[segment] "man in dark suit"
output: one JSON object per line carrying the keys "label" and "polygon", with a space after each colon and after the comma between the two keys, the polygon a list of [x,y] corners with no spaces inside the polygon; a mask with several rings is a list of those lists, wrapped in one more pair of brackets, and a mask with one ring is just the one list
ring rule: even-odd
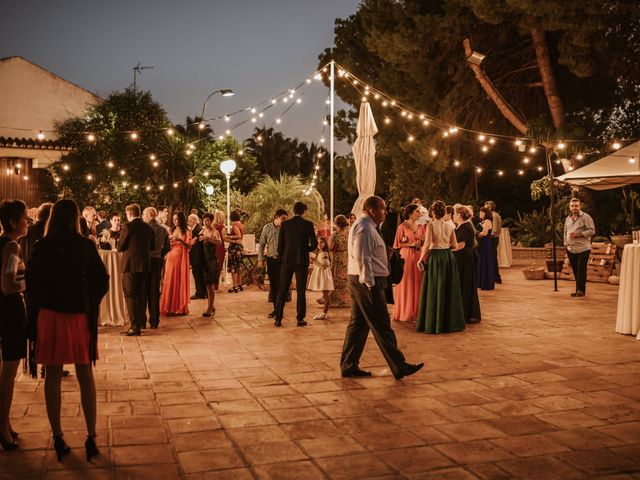
{"label": "man in dark suit", "polygon": [[152,329],[158,329],[160,312],[160,294],[161,276],[163,265],[164,257],[170,249],[169,235],[166,229],[162,225],[157,222],[157,212],[155,208],[151,207],[147,207],[143,212],[143,219],[152,229],[154,233],[154,247],[150,254],[150,272],[148,284],[148,300],[149,322]]}
{"label": "man in dark suit", "polygon": [[126,206],[126,214],[128,222],[123,228],[118,246],[118,250],[123,253],[122,264],[123,278],[123,290],[130,320],[130,328],[121,334],[128,336],[139,336],[142,328],[146,328],[146,313],[148,290],[148,283],[150,271],[150,256],[155,244],[154,230],[140,218],[141,212],[140,206],[136,204]]}
{"label": "man in dark suit", "polygon": [[305,220],[303,217],[307,210],[307,206],[301,202],[295,202],[293,218],[282,223],[279,233],[278,242],[278,257],[281,261],[281,274],[275,313],[275,326],[280,328],[283,315],[284,307],[287,295],[291,285],[291,281],[294,274],[296,278],[297,304],[297,327],[307,326],[305,319],[306,313],[306,289],[309,261],[309,253],[317,248],[317,240],[312,222]]}

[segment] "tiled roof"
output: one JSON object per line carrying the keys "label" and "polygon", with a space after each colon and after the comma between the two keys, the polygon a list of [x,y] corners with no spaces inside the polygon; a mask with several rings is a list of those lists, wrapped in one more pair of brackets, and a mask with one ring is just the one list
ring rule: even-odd
{"label": "tiled roof", "polygon": [[57,140],[41,140],[30,138],[6,137],[0,135],[0,147],[19,148],[43,150],[70,150],[71,148],[62,144]]}

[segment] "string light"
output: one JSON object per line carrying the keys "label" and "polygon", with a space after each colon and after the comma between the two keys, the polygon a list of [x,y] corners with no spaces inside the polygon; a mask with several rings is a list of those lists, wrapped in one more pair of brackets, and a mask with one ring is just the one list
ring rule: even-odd
{"label": "string light", "polygon": [[156,160],[156,155],[154,154],[151,154],[149,157],[151,161]]}
{"label": "string light", "polygon": [[146,191],[150,191],[151,190],[151,186],[147,185],[145,188]]}
{"label": "string light", "polygon": [[135,140],[136,140],[140,137],[139,136],[137,132],[131,132],[129,136],[130,136],[130,139]]}
{"label": "string light", "polygon": [[454,160],[453,164],[455,167],[459,167],[461,162],[458,160]]}
{"label": "string light", "polygon": [[578,160],[582,160],[584,158],[583,154],[577,154],[576,159]]}
{"label": "string light", "polygon": [[230,120],[230,117],[227,115],[224,116],[224,121],[227,122],[231,121]]}
{"label": "string light", "polygon": [[122,168],[119,172],[121,176],[124,176],[126,173],[127,172],[123,169]]}
{"label": "string light", "polygon": [[427,119],[425,119],[424,121],[423,119],[423,124],[424,126],[428,126],[430,123],[431,122]]}
{"label": "string light", "polygon": [[413,142],[415,139],[416,138],[412,135],[409,135],[407,139],[409,142]]}
{"label": "string light", "polygon": [[438,152],[436,149],[432,149],[431,152],[430,151],[432,157],[433,157],[437,156]]}
{"label": "string light", "polygon": [[538,166],[537,169],[539,171],[543,171],[543,167],[542,166]]}
{"label": "string light", "polygon": [[167,135],[171,136],[174,135],[174,129],[172,128],[168,128],[166,131]]}
{"label": "string light", "polygon": [[487,137],[483,134],[479,134],[477,138],[479,142],[480,141],[483,142],[486,138]]}
{"label": "string light", "polygon": [[89,133],[86,137],[87,141],[92,142],[94,142],[96,139],[95,135],[91,133]]}
{"label": "string light", "polygon": [[38,131],[40,132],[37,135],[37,139],[41,141],[42,140],[44,140],[45,136],[45,135],[42,131]]}
{"label": "string light", "polygon": [[200,122],[198,126],[198,127],[200,130],[204,130],[205,128],[205,124],[204,122]]}
{"label": "string light", "polygon": [[566,148],[566,144],[562,141],[558,143],[557,146],[558,149],[562,150]]}
{"label": "string light", "polygon": [[514,142],[515,146],[519,146],[522,145],[522,140],[518,139],[517,138]]}
{"label": "string light", "polygon": [[178,188],[178,183],[173,183],[173,188]]}
{"label": "string light", "polygon": [[484,145],[481,147],[481,151],[485,153],[488,152],[489,148],[488,146]]}
{"label": "string light", "polygon": [[385,117],[384,122],[386,123],[384,124],[389,124],[391,123],[391,119],[389,117]]}
{"label": "string light", "polygon": [[630,157],[632,158],[629,158],[628,162],[631,164],[635,164],[636,162],[635,158],[634,157]]}
{"label": "string light", "polygon": [[489,139],[488,142],[489,144],[494,145],[496,142],[495,137],[494,139],[493,137]]}
{"label": "string light", "polygon": [[23,175],[23,180],[26,181],[30,180],[29,179],[29,178],[26,174],[24,177]]}
{"label": "string light", "polygon": [[529,164],[530,160],[528,157],[524,157],[522,161],[524,162],[522,163]]}
{"label": "string light", "polygon": [[537,151],[538,150],[534,147],[532,145],[529,149],[529,153],[531,154],[535,154]]}
{"label": "string light", "polygon": [[518,170],[518,175],[522,175],[520,176],[524,175],[524,170],[520,169],[522,170]]}
{"label": "string light", "polygon": [[164,185],[161,185],[158,187],[160,191],[163,191],[164,189]]}
{"label": "string light", "polygon": [[92,176],[94,175],[88,174],[87,173],[86,178],[88,181],[92,181],[94,177]]}
{"label": "string light", "polygon": [[476,167],[476,172],[478,173],[482,173],[482,168],[480,167]]}
{"label": "string light", "polygon": [[153,167],[157,167],[159,166],[159,162],[158,161],[154,161],[152,164]]}
{"label": "string light", "polygon": [[504,175],[504,171],[500,170],[496,173],[498,173],[498,176],[502,176]]}
{"label": "string light", "polygon": [[107,161],[107,166],[108,168],[112,168],[114,167],[114,163],[113,161],[109,161],[108,163]]}
{"label": "string light", "polygon": [[63,170],[66,171],[67,171],[71,168],[70,167],[68,164],[64,164],[63,166]]}
{"label": "string light", "polygon": [[188,181],[188,183],[192,184],[193,183],[193,179],[191,178],[189,178]]}
{"label": "string light", "polygon": [[614,150],[619,150],[621,148],[621,144],[617,142],[614,142],[612,146]]}

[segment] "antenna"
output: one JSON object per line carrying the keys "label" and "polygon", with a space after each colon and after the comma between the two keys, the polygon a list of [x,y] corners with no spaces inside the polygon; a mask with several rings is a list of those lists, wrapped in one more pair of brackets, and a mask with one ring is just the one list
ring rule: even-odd
{"label": "antenna", "polygon": [[152,69],[155,67],[153,66],[142,66],[140,61],[136,66],[132,68],[133,70],[134,76],[134,80],[133,84],[134,92],[135,94],[137,87],[137,75],[141,75],[143,70]]}

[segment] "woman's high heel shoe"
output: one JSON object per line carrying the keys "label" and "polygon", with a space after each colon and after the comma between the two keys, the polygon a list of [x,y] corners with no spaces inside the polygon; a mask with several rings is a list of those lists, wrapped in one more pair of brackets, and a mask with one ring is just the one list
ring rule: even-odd
{"label": "woman's high heel shoe", "polygon": [[19,447],[14,438],[11,442],[5,440],[1,435],[0,438],[0,445],[2,446],[3,450],[8,452],[14,450]]}
{"label": "woman's high heel shoe", "polygon": [[54,447],[56,455],[58,462],[62,462],[62,457],[70,452],[70,448],[63,439],[63,434],[59,435],[53,435],[54,443]]}
{"label": "woman's high heel shoe", "polygon": [[92,458],[96,456],[100,453],[95,442],[95,435],[88,435],[85,442],[86,458],[89,463]]}
{"label": "woman's high heel shoe", "polygon": [[10,434],[14,441],[17,440],[19,436],[18,433],[12,430],[10,430]]}

